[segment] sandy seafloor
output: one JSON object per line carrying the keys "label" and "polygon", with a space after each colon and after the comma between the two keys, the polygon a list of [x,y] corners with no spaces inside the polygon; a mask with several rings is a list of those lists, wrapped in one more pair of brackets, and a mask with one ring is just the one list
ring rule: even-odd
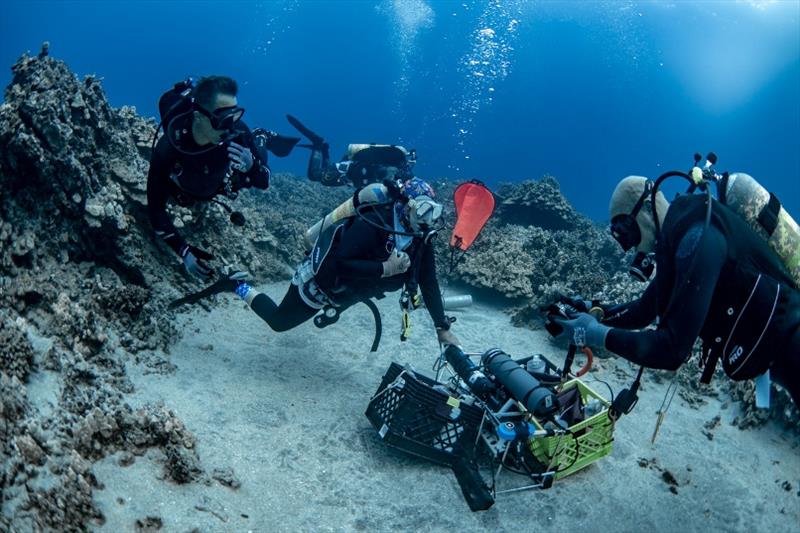
{"label": "sandy seafloor", "polygon": [[[94,494],[108,521],[97,531],[134,531],[137,518],[161,517],[164,531],[388,531],[495,531],[499,532],[566,531],[760,531],[781,532],[800,531],[800,440],[773,425],[743,431],[730,424],[738,410],[737,404],[712,398],[697,410],[676,396],[655,446],[650,444],[656,413],[668,384],[646,380],[636,410],[617,424],[612,454],[545,491],[532,490],[500,496],[488,512],[470,513],[451,471],[385,447],[363,413],[391,360],[430,374],[438,350],[432,325],[424,309],[413,314],[412,339],[399,343],[399,313],[396,294],[378,302],[384,316],[384,337],[378,354],[368,354],[373,332],[372,316],[363,305],[350,309],[336,325],[318,331],[311,322],[284,334],[273,333],[237,298],[225,295],[209,313],[200,307],[185,309],[178,321],[185,333],[168,357],[178,370],[166,375],[148,373],[147,367],[131,362],[127,371],[137,390],[129,399],[133,407],[162,399],[197,437],[199,455],[206,471],[231,466],[242,485],[237,491],[216,482],[179,485],[163,481],[157,451],[152,450],[125,468],[118,465],[120,454],[110,456],[93,467],[99,481],[106,487]],[[546,332],[512,327],[502,310],[478,303],[459,313],[453,329],[469,352],[496,346],[519,358],[538,351],[561,362],[561,350],[547,340]],[[591,374],[607,381],[617,390],[630,382],[636,370],[622,360],[601,361],[603,368]],[[703,425],[719,414],[722,418],[710,441],[703,433]],[[498,481],[506,487],[519,485],[525,478],[507,473]],[[274,297],[283,297],[285,283],[260,287]],[[676,495],[664,478],[664,470],[672,474],[678,483]]]}

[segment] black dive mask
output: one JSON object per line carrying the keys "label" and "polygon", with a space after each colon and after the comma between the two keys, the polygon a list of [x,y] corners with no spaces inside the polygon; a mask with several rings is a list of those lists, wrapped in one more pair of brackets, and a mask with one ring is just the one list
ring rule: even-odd
{"label": "black dive mask", "polygon": [[655,254],[647,254],[643,252],[638,252],[634,258],[629,268],[629,273],[632,277],[641,282],[646,282],[651,277],[655,267]]}
{"label": "black dive mask", "polygon": [[625,252],[636,246],[641,242],[641,232],[635,218],[629,214],[622,214],[614,217],[611,222],[611,233],[614,238],[620,245]]}
{"label": "black dive mask", "polygon": [[620,244],[625,252],[636,246],[641,242],[641,231],[636,220],[638,214],[653,189],[653,181],[647,180],[645,184],[644,190],[629,214],[620,214],[611,219],[611,233],[615,240]]}
{"label": "black dive mask", "polygon": [[245,109],[237,106],[231,106],[219,108],[211,112],[199,105],[195,104],[195,110],[206,116],[209,120],[213,129],[219,131],[230,131],[234,129],[234,125],[241,119],[244,113]]}

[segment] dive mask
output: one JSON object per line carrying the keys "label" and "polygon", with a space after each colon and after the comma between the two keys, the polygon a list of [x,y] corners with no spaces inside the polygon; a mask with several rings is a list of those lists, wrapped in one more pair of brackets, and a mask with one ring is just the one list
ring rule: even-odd
{"label": "dive mask", "polygon": [[234,129],[234,125],[241,119],[244,113],[244,108],[236,106],[221,107],[211,112],[201,106],[196,104],[194,109],[208,118],[213,129],[219,131],[229,131]]}
{"label": "dive mask", "polygon": [[611,233],[615,240],[620,244],[625,252],[636,246],[641,242],[641,232],[636,217],[653,190],[653,181],[647,180],[643,191],[633,208],[629,214],[619,214],[612,218],[611,223]]}
{"label": "dive mask", "polygon": [[415,231],[419,231],[432,228],[442,216],[443,206],[428,196],[421,195],[409,200],[407,204],[409,222],[411,226]]}
{"label": "dive mask", "polygon": [[611,222],[611,233],[613,237],[620,245],[625,252],[636,246],[641,242],[641,232],[635,217],[628,214],[622,214],[614,217]]}

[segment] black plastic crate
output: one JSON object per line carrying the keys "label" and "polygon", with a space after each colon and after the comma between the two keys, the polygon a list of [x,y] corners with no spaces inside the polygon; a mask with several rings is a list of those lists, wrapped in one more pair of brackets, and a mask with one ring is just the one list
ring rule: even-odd
{"label": "black plastic crate", "polygon": [[484,412],[477,407],[462,402],[446,386],[392,362],[380,385],[368,406],[366,415],[386,443],[401,450],[443,465],[452,466],[459,457],[472,454]]}

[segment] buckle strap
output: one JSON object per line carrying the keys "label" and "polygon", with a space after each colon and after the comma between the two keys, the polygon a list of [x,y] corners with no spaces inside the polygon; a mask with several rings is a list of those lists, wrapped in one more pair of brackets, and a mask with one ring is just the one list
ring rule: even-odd
{"label": "buckle strap", "polygon": [[704,346],[702,355],[701,356],[701,366],[703,370],[699,381],[704,384],[709,384],[717,365],[720,355],[712,350],[713,348]]}
{"label": "buckle strap", "polygon": [[758,216],[758,222],[766,231],[768,236],[771,237],[777,227],[778,221],[778,216],[781,209],[781,203],[775,194],[770,192],[770,198],[767,204],[762,209]]}

